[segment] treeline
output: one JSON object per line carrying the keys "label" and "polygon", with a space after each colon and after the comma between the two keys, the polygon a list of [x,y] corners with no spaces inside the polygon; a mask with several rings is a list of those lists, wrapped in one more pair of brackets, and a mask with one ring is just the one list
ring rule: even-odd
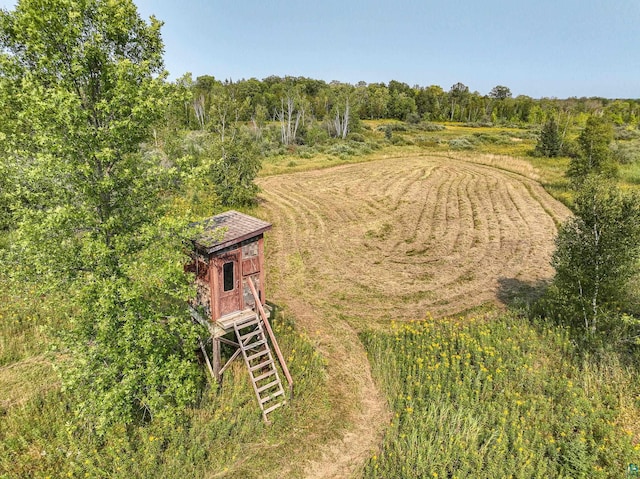
{"label": "treeline", "polygon": [[431,121],[449,121],[471,123],[523,126],[532,124],[541,125],[551,116],[576,120],[591,114],[607,117],[614,124],[637,125],[640,118],[640,99],[574,98],[563,99],[549,98],[535,99],[525,95],[514,97],[508,87],[499,85],[486,94],[472,91],[462,83],[453,84],[447,92],[440,86],[412,86],[392,79],[388,84],[360,82],[354,85],[335,81],[331,82],[302,77],[285,77],[271,76],[261,80],[253,78],[236,81],[227,80],[221,81],[208,75],[198,77],[194,80],[188,72],[174,83],[183,94],[183,103],[175,108],[175,118],[181,126],[190,129],[203,129],[212,124],[222,130],[232,121],[250,122],[257,131],[267,120],[283,123],[282,139],[285,144],[297,140],[305,126],[314,122],[321,122],[329,134],[335,137],[344,137],[357,120],[393,119],[410,122]]}

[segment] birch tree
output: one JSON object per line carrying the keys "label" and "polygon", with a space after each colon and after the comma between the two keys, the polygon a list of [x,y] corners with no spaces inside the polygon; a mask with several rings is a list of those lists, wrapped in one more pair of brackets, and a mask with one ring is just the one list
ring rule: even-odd
{"label": "birch tree", "polygon": [[348,96],[345,100],[344,108],[342,110],[338,105],[335,109],[335,115],[333,121],[333,131],[338,138],[345,139],[349,131],[350,105]]}
{"label": "birch tree", "polygon": [[556,250],[553,256],[552,263],[556,270],[554,284],[562,303],[560,307],[574,324],[583,326],[588,335],[593,335],[602,327],[602,323],[616,316],[615,311],[619,308],[624,308],[630,279],[635,275],[637,262],[640,258],[640,198],[634,194],[624,193],[615,185],[600,177],[593,176],[586,179],[576,197],[574,211],[576,215],[560,228],[556,242]]}
{"label": "birch tree", "polygon": [[613,158],[611,147],[610,147],[614,137],[612,125],[605,118],[591,115],[588,119],[585,127],[580,134],[578,138],[578,143],[580,147],[580,155],[572,159],[567,172],[567,176],[571,178],[578,187],[583,180],[590,175],[601,175],[611,178],[616,176],[617,172],[617,166]]}
{"label": "birch tree", "polygon": [[294,90],[289,90],[281,100],[281,104],[280,109],[276,111],[276,116],[280,124],[281,130],[281,141],[283,145],[287,146],[295,143],[297,136],[299,126],[304,120],[304,116],[305,112],[304,103],[301,99],[299,94]]}
{"label": "birch tree", "polygon": [[331,105],[326,105],[328,106],[326,126],[330,136],[345,139],[350,131],[350,121],[354,112],[351,105],[353,101],[351,97],[355,97],[355,89],[350,85],[337,83],[332,85],[332,93]]}
{"label": "birch tree", "polygon": [[449,120],[453,121],[455,117],[456,111],[459,111],[458,119],[461,121],[463,117],[464,112],[464,108],[470,94],[467,86],[459,82],[451,86],[448,94],[450,105],[450,116]]}

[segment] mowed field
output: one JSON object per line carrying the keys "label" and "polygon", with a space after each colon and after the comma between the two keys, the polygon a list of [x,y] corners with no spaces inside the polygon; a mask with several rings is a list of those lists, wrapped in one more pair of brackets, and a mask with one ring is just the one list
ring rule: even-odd
{"label": "mowed field", "polygon": [[533,285],[552,276],[550,260],[558,224],[568,218],[569,210],[548,195],[536,181],[516,171],[521,160],[504,158],[504,168],[512,166],[513,171],[461,158],[428,156],[405,157],[264,178],[260,182],[266,215],[274,224],[274,231],[269,234],[270,262],[276,265],[269,281],[276,295],[281,288],[351,320],[352,324],[369,327],[380,321],[422,319],[429,315],[436,317],[456,314],[488,302],[500,302],[517,288]]}
{"label": "mowed field", "polygon": [[528,162],[512,158],[475,155],[467,157],[415,155],[261,178],[261,216],[275,225],[267,235],[267,296],[295,319],[296,325],[311,341],[327,361],[326,373],[333,417],[340,417],[342,436],[319,449],[316,461],[307,465],[302,477],[346,477],[356,474],[380,443],[391,416],[387,403],[372,379],[370,363],[357,333],[372,329],[389,330],[390,322],[456,315],[490,304],[499,304],[516,293],[550,278],[554,272],[549,264],[558,224],[569,216],[569,210],[544,192]]}

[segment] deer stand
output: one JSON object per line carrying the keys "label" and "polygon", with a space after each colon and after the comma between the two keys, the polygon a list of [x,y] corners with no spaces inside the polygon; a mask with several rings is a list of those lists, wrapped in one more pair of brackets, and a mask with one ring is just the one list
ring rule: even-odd
{"label": "deer stand", "polygon": [[[188,268],[196,273],[197,298],[192,301],[190,309],[192,318],[209,329],[212,346],[212,356],[210,361],[205,345],[200,340],[200,347],[210,373],[214,379],[219,382],[223,373],[237,357],[242,356],[248,371],[264,420],[269,423],[268,415],[286,403],[286,397],[276,363],[277,359],[287,380],[290,399],[293,394],[293,382],[269,322],[269,312],[265,311],[264,298],[263,233],[272,227],[269,223],[232,211],[212,218],[204,222],[205,232],[194,240],[194,261]],[[226,344],[237,349],[223,366],[221,363],[221,344]],[[229,333],[233,333],[233,339],[224,338]],[[197,311],[204,311],[204,316]]]}

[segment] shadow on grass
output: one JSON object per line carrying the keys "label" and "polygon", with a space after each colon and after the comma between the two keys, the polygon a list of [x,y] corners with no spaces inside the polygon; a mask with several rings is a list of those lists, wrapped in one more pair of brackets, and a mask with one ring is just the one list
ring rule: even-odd
{"label": "shadow on grass", "polygon": [[530,305],[536,302],[543,295],[549,284],[549,281],[526,282],[515,278],[503,278],[498,278],[498,286],[497,296],[500,302],[510,307],[519,309],[525,307],[528,309]]}
{"label": "shadow on grass", "polygon": [[[506,306],[518,314],[528,317],[532,325],[538,327],[546,325],[554,325],[554,327],[566,329],[573,347],[570,356],[592,364],[604,364],[615,356],[622,366],[640,372],[640,344],[636,340],[640,335],[639,327],[622,323],[620,311],[610,311],[611,316],[616,316],[616,320],[601,324],[597,333],[591,334],[586,331],[576,313],[558,303],[553,300],[553,295],[544,297],[549,285],[551,281],[526,282],[513,278],[499,278],[498,299]],[[630,307],[625,313],[638,317],[637,311]]]}

